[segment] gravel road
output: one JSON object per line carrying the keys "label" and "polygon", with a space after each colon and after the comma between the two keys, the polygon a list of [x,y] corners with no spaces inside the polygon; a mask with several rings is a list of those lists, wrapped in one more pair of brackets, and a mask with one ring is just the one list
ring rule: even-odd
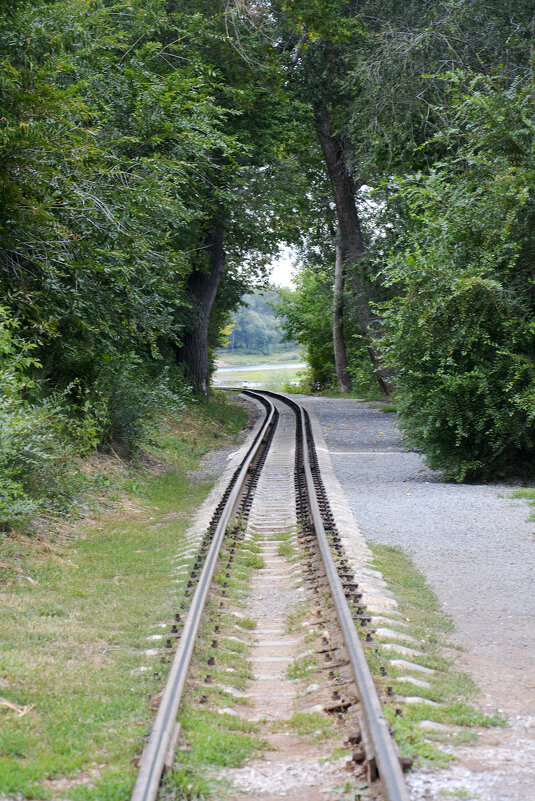
{"label": "gravel road", "polygon": [[[479,768],[467,764],[477,756],[474,750],[458,765],[463,786],[483,801],[534,801],[533,776],[535,772],[535,594],[534,590],[535,522],[528,522],[530,508],[526,501],[511,498],[512,487],[503,484],[483,485],[446,483],[438,473],[428,470],[421,456],[405,447],[393,414],[385,414],[372,405],[349,399],[306,398],[306,406],[317,414],[340,482],[348,497],[353,513],[367,540],[399,546],[408,552],[455,623],[455,639],[464,649],[457,666],[468,671],[482,691],[478,702],[483,709],[500,709],[511,718],[512,728],[500,735],[504,755],[509,746],[523,763],[517,783],[505,765],[497,768],[492,781],[477,780],[477,770],[486,769],[483,756]],[[443,798],[426,785],[415,791],[414,798]],[[450,792],[459,786],[453,768],[453,777]],[[491,758],[499,761],[499,749]]]}

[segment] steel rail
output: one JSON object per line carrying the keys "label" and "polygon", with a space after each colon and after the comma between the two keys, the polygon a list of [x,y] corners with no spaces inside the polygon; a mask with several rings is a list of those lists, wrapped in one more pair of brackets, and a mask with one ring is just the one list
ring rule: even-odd
{"label": "steel rail", "polygon": [[311,467],[311,457],[309,441],[306,425],[306,412],[299,403],[281,394],[270,391],[262,391],[262,394],[278,398],[293,408],[301,431],[303,455],[303,463],[310,513],[318,545],[329,584],[344,642],[352,669],[363,713],[361,720],[365,727],[366,738],[372,749],[380,779],[383,785],[387,801],[411,801],[401,766],[397,749],[391,736],[388,722],[384,716],[375,685],[353,619],[330,547],[322,517]]}
{"label": "steel rail", "polygon": [[304,470],[311,516],[318,544],[343,637],[355,680],[363,714],[367,737],[373,748],[378,772],[383,785],[387,801],[411,801],[394,743],[390,734],[388,722],[383,715],[382,709],[361,642],[358,636],[326,534],[316,492],[311,466],[310,450],[306,427],[305,411],[301,405],[292,400],[290,404],[295,404],[301,429],[304,461]]}
{"label": "steel rail", "polygon": [[275,418],[275,407],[269,400],[264,399],[268,406],[265,420],[242,463],[240,471],[229,495],[217,525],[189,608],[152,729],[142,755],[139,771],[131,799],[135,801],[154,801],[157,795],[167,755],[174,746],[178,732],[176,718],[203,611],[209,592],[227,526],[236,508],[249,470]]}

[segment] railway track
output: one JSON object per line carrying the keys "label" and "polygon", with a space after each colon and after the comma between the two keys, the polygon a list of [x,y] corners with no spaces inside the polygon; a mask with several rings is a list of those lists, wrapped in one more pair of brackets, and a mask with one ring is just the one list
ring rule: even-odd
{"label": "railway track", "polygon": [[[299,638],[285,632],[281,615],[297,591],[291,581],[296,566],[286,566],[272,539],[278,535],[293,536],[299,544],[304,593],[313,600],[316,622],[323,629],[322,644],[318,650],[333,689],[330,701],[323,704],[324,711],[338,717],[352,755],[350,764],[375,787],[383,801],[409,801],[398,750],[390,734],[359,636],[369,620],[358,583],[345,557],[341,537],[336,527],[320,472],[308,413],[296,401],[276,393],[248,391],[243,392],[263,405],[264,420],[242,462],[236,470],[202,540],[186,589],[189,606],[176,614],[172,634],[177,643],[168,678],[152,729],[142,756],[132,801],[153,801],[157,798],[163,772],[173,764],[174,752],[180,733],[177,717],[207,600],[214,595],[214,574],[223,567],[225,577],[230,578],[234,557],[252,536],[260,540],[266,567],[256,581],[265,589],[256,588],[251,610],[260,622],[256,635],[264,638],[252,654],[256,677],[249,697],[257,715],[270,715],[270,704],[279,691],[279,717],[291,714],[292,692],[281,693],[281,670],[297,655]],[[220,609],[227,604],[225,579],[218,587]],[[263,646],[270,646],[271,656],[263,656]],[[208,684],[212,679],[208,673],[203,680]],[[207,664],[216,663],[213,654]],[[217,638],[211,645],[217,649]]]}

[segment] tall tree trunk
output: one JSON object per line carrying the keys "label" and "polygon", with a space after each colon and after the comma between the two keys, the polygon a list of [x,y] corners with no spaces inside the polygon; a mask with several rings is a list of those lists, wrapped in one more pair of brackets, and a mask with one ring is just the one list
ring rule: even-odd
{"label": "tall tree trunk", "polygon": [[[337,215],[342,267],[355,266],[360,262],[365,252],[365,248],[355,201],[355,185],[347,166],[342,138],[339,134],[333,133],[332,122],[328,111],[325,106],[316,118],[316,130],[325,160],[328,175],[333,192]],[[381,392],[386,395],[392,394],[391,374],[382,365],[380,353],[373,340],[379,322],[372,312],[365,283],[358,270],[354,269],[349,270],[351,287],[358,318]]]}
{"label": "tall tree trunk", "polygon": [[209,393],[210,366],[209,361],[209,327],[210,315],[225,268],[224,232],[222,223],[214,217],[206,236],[206,251],[208,258],[207,263],[193,270],[187,281],[188,294],[192,303],[192,319],[190,327],[184,336],[182,345],[177,354],[178,360],[184,363],[186,376],[190,378],[195,387],[207,397]]}
{"label": "tall tree trunk", "polygon": [[336,246],[335,269],[333,300],[333,345],[335,365],[338,388],[340,393],[345,394],[351,390],[351,379],[347,367],[348,367],[343,323],[344,303],[343,292],[344,294],[345,277],[342,260],[342,250],[339,242],[337,241]]}

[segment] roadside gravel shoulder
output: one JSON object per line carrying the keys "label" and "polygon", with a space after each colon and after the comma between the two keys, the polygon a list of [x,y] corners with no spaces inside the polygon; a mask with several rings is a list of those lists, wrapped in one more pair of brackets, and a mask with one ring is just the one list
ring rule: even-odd
{"label": "roadside gravel shoulder", "polygon": [[[382,413],[377,404],[369,404],[350,399],[306,398],[306,406],[317,415],[338,477],[360,529],[369,542],[397,546],[407,552],[428,582],[455,624],[454,642],[462,649],[456,665],[469,673],[482,692],[476,702],[485,713],[498,708],[510,718],[510,729],[491,733],[479,747],[464,747],[457,750],[458,762],[435,778],[436,771],[418,771],[411,779],[414,799],[442,799],[445,793],[464,792],[480,801],[534,801],[535,793],[532,783],[535,767],[535,601],[533,590],[533,569],[535,553],[534,523],[528,522],[529,508],[525,501],[511,498],[511,485],[450,484],[426,467],[421,455],[406,447],[393,415]],[[494,775],[484,774],[490,762],[494,764]]]}

